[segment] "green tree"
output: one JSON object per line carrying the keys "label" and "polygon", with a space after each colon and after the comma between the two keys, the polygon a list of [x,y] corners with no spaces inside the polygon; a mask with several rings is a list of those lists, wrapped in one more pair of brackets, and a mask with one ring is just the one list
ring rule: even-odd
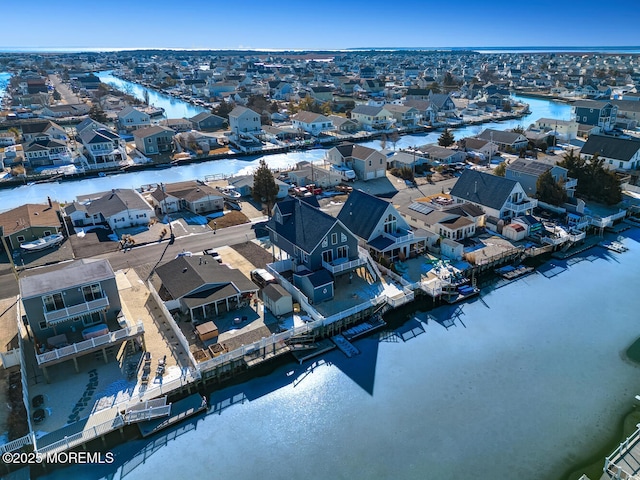
{"label": "green tree", "polygon": [[524,128],[520,125],[519,125],[515,127],[511,130],[514,133],[524,134]]}
{"label": "green tree", "polygon": [[55,101],[60,101],[62,97],[61,96],[61,95],[56,88],[55,90],[54,88],[52,96]]}
{"label": "green tree", "polygon": [[506,174],[506,164],[505,162],[501,162],[500,164],[496,166],[493,172],[494,175],[504,177]]}
{"label": "green tree", "polygon": [[439,136],[438,140],[438,144],[443,147],[448,147],[454,144],[455,142],[454,135],[451,133],[449,129],[445,129],[443,133]]}
{"label": "green tree", "polygon": [[503,103],[502,108],[503,111],[508,113],[509,112],[513,111],[512,110],[511,102],[507,100],[506,99]]}
{"label": "green tree", "polygon": [[252,193],[254,200],[258,202],[264,202],[267,206],[268,211],[270,216],[271,209],[274,203],[279,190],[274,177],[265,160],[261,158],[260,164],[254,175],[254,179]]}
{"label": "green tree", "polygon": [[92,119],[97,121],[98,122],[103,123],[107,121],[108,119],[104,111],[101,106],[97,103],[94,103],[91,107],[89,111],[89,115]]}
{"label": "green tree", "polygon": [[537,194],[537,198],[543,202],[554,205],[559,206],[565,202],[567,197],[566,192],[562,185],[558,182],[556,182],[551,174],[551,170],[548,171],[539,176],[536,184]]}

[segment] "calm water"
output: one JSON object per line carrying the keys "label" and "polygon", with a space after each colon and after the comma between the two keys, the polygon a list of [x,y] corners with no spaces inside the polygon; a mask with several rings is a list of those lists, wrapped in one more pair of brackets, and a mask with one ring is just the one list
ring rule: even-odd
{"label": "calm water", "polygon": [[4,97],[9,81],[11,77],[11,74],[7,72],[0,72],[0,100]]}
{"label": "calm water", "polygon": [[204,108],[195,106],[171,96],[160,93],[152,89],[148,89],[141,85],[118,78],[112,75],[110,70],[97,73],[102,82],[109,84],[118,89],[129,93],[140,100],[144,100],[144,93],[146,90],[149,94],[149,103],[154,106],[164,108],[166,118],[188,118],[196,115],[201,112],[209,110]]}
{"label": "calm water", "polygon": [[[170,479],[175,478],[294,479],[489,479],[504,478],[526,480],[557,479],[578,458],[592,451],[612,432],[620,414],[631,406],[635,394],[640,393],[640,368],[623,361],[622,353],[640,334],[636,280],[640,259],[640,231],[632,230],[624,241],[630,250],[620,256],[596,247],[586,253],[594,257],[570,266],[560,261],[541,267],[540,272],[493,291],[483,290],[483,300],[461,305],[461,314],[456,318],[453,307],[436,309],[428,323],[411,320],[397,330],[354,342],[362,353],[351,359],[335,351],[302,366],[292,363],[268,375],[212,394],[213,411],[170,432],[145,441],[130,442],[114,449],[115,465],[71,468],[53,473],[46,478]],[[439,322],[453,318],[456,325],[446,329]]]}
{"label": "calm water", "polygon": [[[202,179],[207,175],[221,174],[230,175],[250,172],[258,168],[260,156],[188,165],[162,170],[150,170],[116,175],[100,178],[92,178],[69,182],[55,183],[46,183],[20,187],[9,190],[0,190],[0,211],[14,208],[25,203],[41,203],[46,201],[48,196],[59,201],[72,201],[76,196],[94,192],[107,191],[113,188],[133,188],[148,184],[186,180],[197,178]],[[570,116],[570,107],[566,104],[539,99],[533,99],[516,97],[530,104],[531,114],[523,119],[468,127],[454,131],[456,139],[469,135],[479,134],[484,128],[506,129],[520,125],[527,126],[542,117],[565,119]],[[322,149],[263,156],[272,169],[282,168],[295,165],[298,161],[321,161],[325,153]],[[402,136],[396,145],[397,149],[438,141],[439,132],[427,134]],[[375,140],[363,144],[373,148],[380,148],[380,140]],[[172,99],[186,109],[188,105],[181,101]],[[387,148],[392,148],[391,142],[387,142]]]}

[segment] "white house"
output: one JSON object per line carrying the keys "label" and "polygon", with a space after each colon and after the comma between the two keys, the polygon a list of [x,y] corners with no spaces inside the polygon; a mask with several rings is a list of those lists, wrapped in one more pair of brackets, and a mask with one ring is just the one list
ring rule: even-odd
{"label": "white house", "polygon": [[110,191],[82,197],[78,197],[78,201],[65,208],[65,214],[71,218],[74,226],[82,226],[102,224],[106,223],[113,229],[147,225],[155,215],[151,207],[138,192],[132,189],[114,189]]}
{"label": "white house", "polygon": [[319,135],[322,132],[332,130],[335,128],[331,120],[325,116],[321,114],[306,111],[302,111],[297,113],[291,118],[292,124],[294,128],[303,130],[315,136]]}
{"label": "white house", "polygon": [[245,135],[249,137],[263,134],[262,133],[260,114],[248,108],[240,106],[236,106],[229,114],[229,124],[232,140],[239,141]]}

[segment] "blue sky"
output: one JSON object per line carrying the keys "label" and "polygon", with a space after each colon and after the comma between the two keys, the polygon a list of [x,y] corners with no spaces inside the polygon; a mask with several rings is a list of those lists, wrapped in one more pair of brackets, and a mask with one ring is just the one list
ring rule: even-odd
{"label": "blue sky", "polygon": [[445,1],[401,1],[324,0],[313,2],[295,0],[265,1],[245,0],[221,2],[213,0],[111,0],[101,3],[78,0],[51,1],[31,0],[26,5],[19,2],[3,2],[2,12],[3,22],[0,32],[0,49],[23,47],[56,48],[70,47],[101,48],[274,49],[337,49],[371,47],[587,46],[605,46],[638,45],[640,41],[636,26],[640,13],[640,3],[611,0],[604,3],[587,0],[537,0],[526,2],[500,0],[489,2],[473,0]]}

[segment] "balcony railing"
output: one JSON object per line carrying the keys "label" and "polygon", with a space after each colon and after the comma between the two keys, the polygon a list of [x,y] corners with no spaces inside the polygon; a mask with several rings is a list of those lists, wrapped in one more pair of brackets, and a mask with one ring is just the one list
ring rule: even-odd
{"label": "balcony railing", "polygon": [[517,214],[525,212],[532,209],[536,207],[538,203],[536,199],[529,199],[528,201],[524,201],[516,203],[508,202],[505,204],[505,208],[510,210]]}
{"label": "balcony railing", "polygon": [[566,182],[564,183],[564,187],[566,190],[576,188],[577,186],[577,179],[571,178],[568,177]]}
{"label": "balcony railing", "polygon": [[40,354],[36,354],[36,358],[39,365],[58,361],[67,358],[71,358],[81,353],[103,345],[106,345],[127,339],[132,338],[144,333],[144,324],[140,322],[132,327],[128,327],[80,342]]}
{"label": "balcony railing", "polygon": [[100,310],[109,307],[109,301],[107,296],[87,302],[85,302],[80,304],[62,308],[62,309],[49,312],[44,312],[45,319],[48,324],[58,323],[67,319],[74,318]]}
{"label": "balcony railing", "polygon": [[351,261],[345,262],[336,261],[332,262],[328,262],[322,261],[322,266],[326,269],[330,271],[334,275],[342,272],[351,270],[365,264],[366,260],[361,258],[356,259]]}
{"label": "balcony railing", "polygon": [[390,233],[384,232],[383,235],[387,238],[393,240],[396,245],[404,243],[413,240],[415,235],[412,231],[407,231],[405,235],[395,235]]}

